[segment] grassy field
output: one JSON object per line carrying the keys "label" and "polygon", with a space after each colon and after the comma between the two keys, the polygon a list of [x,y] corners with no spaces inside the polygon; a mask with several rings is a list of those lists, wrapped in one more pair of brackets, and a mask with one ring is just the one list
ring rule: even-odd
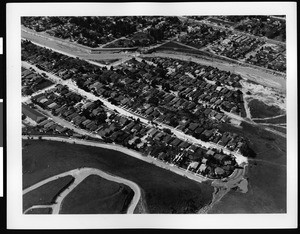
{"label": "grassy field", "polygon": [[217,203],[209,213],[282,213],[286,212],[286,139],[266,131],[250,125],[246,123],[242,123],[243,130],[230,126],[224,125],[223,128],[236,132],[248,138],[251,142],[251,146],[256,153],[256,158],[249,158],[249,162],[248,171],[246,175],[248,179],[248,192],[244,194],[233,190],[228,193],[219,203]]}
{"label": "grassy field", "polygon": [[[87,146],[48,141],[28,140],[23,140],[23,183],[24,188],[36,183],[51,176],[70,170],[81,167],[88,167],[97,168],[106,172],[132,181],[138,184],[141,188],[144,194],[144,203],[149,213],[193,213],[211,201],[212,197],[213,189],[209,183],[198,183],[161,168],[116,151]],[[24,146],[27,142],[27,146]]]}
{"label": "grassy field", "polygon": [[52,213],[52,209],[50,208],[37,208],[33,209],[27,212],[26,214],[50,214]]}
{"label": "grassy field", "polygon": [[91,175],[84,180],[69,194],[66,197],[63,201],[62,206],[60,213],[65,214],[115,214],[126,213],[128,206],[134,195],[132,190],[128,186],[104,179],[96,175]]}
{"label": "grassy field", "polygon": [[256,99],[252,99],[248,104],[248,105],[250,109],[251,116],[254,118],[264,118],[271,117],[283,114],[283,112],[279,107],[266,105],[266,104],[261,101],[260,101]]}
{"label": "grassy field", "polygon": [[29,192],[24,195],[23,196],[23,211],[33,206],[34,205],[49,205],[53,204],[58,194],[59,194],[75,180],[72,176],[66,176],[50,182],[41,186],[36,189]]}

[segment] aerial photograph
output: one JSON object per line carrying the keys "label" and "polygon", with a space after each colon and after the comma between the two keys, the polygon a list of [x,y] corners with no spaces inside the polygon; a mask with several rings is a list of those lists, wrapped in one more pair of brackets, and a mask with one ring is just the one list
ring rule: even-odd
{"label": "aerial photograph", "polygon": [[281,214],[287,213],[287,170],[286,55],[286,15],[162,15],[88,16],[22,16],[20,20],[21,26],[21,68],[22,116],[22,207],[24,215],[45,214]]}

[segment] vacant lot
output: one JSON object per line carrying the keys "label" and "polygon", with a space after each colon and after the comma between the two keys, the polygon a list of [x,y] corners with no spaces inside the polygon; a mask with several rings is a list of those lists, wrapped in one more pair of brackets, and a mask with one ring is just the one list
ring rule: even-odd
{"label": "vacant lot", "polygon": [[49,205],[53,204],[57,196],[75,180],[72,176],[66,176],[64,177],[63,177],[45,184],[40,187],[29,192],[24,195],[23,196],[23,211],[33,206],[34,205]]}
{"label": "vacant lot", "polygon": [[133,196],[133,192],[128,186],[104,179],[96,175],[89,176],[76,187],[71,193],[67,195],[63,201],[62,206],[60,213],[65,214],[115,214],[126,213],[129,204]]}
{"label": "vacant lot", "polygon": [[132,181],[138,184],[141,188],[144,195],[144,201],[149,213],[193,213],[211,201],[213,190],[209,183],[198,183],[190,180],[166,170],[116,151],[87,146],[47,141],[24,140],[23,143],[23,186],[25,188],[51,176],[70,170],[82,167],[90,167],[99,169],[112,174]]}
{"label": "vacant lot", "polygon": [[286,212],[286,139],[282,137],[278,136],[259,128],[250,125],[246,123],[242,123],[243,130],[225,125],[222,128],[236,132],[246,137],[250,140],[250,144],[252,148],[256,153],[255,157],[249,159],[248,173],[246,175],[249,181],[248,188],[248,192],[244,194],[239,192],[233,191],[229,192],[219,203],[217,203],[209,213],[281,213]]}
{"label": "vacant lot", "polygon": [[254,118],[264,118],[271,117],[279,115],[284,114],[284,111],[279,108],[280,107],[266,105],[265,103],[256,99],[252,99],[248,104],[249,108],[250,108],[251,116]]}

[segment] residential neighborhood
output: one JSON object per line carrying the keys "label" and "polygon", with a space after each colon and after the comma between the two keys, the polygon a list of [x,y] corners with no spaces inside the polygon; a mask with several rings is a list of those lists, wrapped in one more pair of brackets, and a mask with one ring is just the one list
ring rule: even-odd
{"label": "residential neighborhood", "polygon": [[[22,113],[36,122],[35,130],[41,133],[50,134],[61,134],[69,136],[82,137],[78,133],[71,131],[67,128],[55,123],[50,116],[55,116],[65,120],[77,128],[82,129],[100,136],[102,141],[109,143],[115,143],[140,152],[144,155],[149,155],[167,163],[171,163],[179,167],[210,178],[220,178],[230,175],[236,166],[235,157],[225,154],[221,151],[203,148],[177,138],[169,129],[160,129],[154,126],[150,127],[137,120],[130,119],[104,107],[102,101],[90,101],[71,91],[65,86],[58,84],[52,89],[40,94],[33,96],[29,105],[23,104]],[[199,136],[206,140],[210,140],[223,146],[228,145],[229,150],[240,149],[243,147],[243,139],[234,134],[226,133],[222,136],[216,129],[210,130],[202,128],[198,124],[187,121],[183,121],[178,129]],[[25,128],[22,133],[25,135],[34,135],[32,131]],[[46,112],[46,116],[40,113],[41,109]],[[203,135],[199,134],[203,131]]]}

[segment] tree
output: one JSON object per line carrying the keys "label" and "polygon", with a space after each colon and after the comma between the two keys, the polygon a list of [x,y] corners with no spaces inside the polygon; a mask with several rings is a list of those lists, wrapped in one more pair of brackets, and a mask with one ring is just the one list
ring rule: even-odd
{"label": "tree", "polygon": [[171,130],[167,128],[163,128],[163,130],[165,133],[172,134],[172,131]]}
{"label": "tree", "polygon": [[157,97],[153,96],[149,98],[148,102],[156,106],[158,105],[159,101],[159,99]]}
{"label": "tree", "polygon": [[179,124],[177,118],[176,117],[172,117],[170,120],[170,125],[173,127],[175,127]]}

